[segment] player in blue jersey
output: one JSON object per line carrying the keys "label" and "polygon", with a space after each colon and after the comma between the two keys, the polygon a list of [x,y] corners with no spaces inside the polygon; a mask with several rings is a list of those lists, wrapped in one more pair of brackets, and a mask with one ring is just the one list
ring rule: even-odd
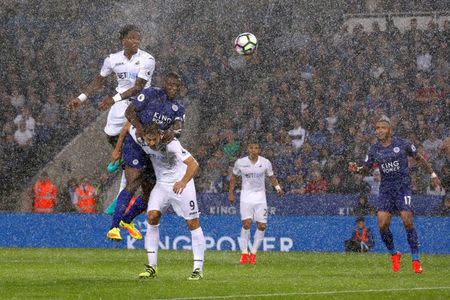
{"label": "player in blue jersey", "polygon": [[[137,215],[146,210],[148,197],[154,184],[154,172],[150,161],[140,145],[136,144],[131,136],[128,134],[124,135],[123,148],[125,167],[126,187],[119,193],[111,227],[107,234],[108,239],[119,241],[122,239],[120,233],[120,227],[125,228],[133,238],[141,239],[142,235],[140,233],[131,222]],[[133,99],[126,111],[125,114],[132,126],[130,130],[135,131],[135,135],[140,143],[144,143],[142,131],[143,126],[152,123],[158,124],[160,130],[164,133],[165,141],[169,140],[176,134],[180,134],[185,115],[185,108],[175,99],[179,94],[182,84],[179,76],[175,73],[169,73],[164,80],[162,88],[151,87],[143,90],[140,95]],[[124,215],[126,208],[139,187],[142,186],[143,192],[143,197],[138,197],[130,208],[128,214]],[[120,148],[114,151],[113,156],[113,160],[119,159],[123,150]],[[123,130],[128,130],[125,126]]]}
{"label": "player in blue jersey", "polygon": [[354,162],[350,162],[348,168],[350,172],[355,173],[369,174],[370,170],[375,164],[379,167],[381,174],[381,181],[377,209],[377,213],[378,225],[382,240],[391,254],[392,267],[394,272],[399,271],[401,255],[395,248],[392,234],[389,228],[392,214],[395,210],[399,210],[407,235],[407,239],[411,250],[412,260],[412,266],[415,273],[422,273],[422,267],[420,263],[418,238],[413,221],[413,216],[412,195],[408,161],[408,157],[412,157],[429,173],[434,184],[441,186],[440,180],[430,165],[409,141],[399,138],[393,136],[390,119],[384,116],[376,123],[376,135],[378,142],[370,147],[363,166],[359,166]]}

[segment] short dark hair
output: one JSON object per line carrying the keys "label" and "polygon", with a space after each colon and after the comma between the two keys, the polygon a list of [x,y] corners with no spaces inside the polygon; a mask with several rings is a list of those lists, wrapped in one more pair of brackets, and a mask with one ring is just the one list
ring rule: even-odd
{"label": "short dark hair", "polygon": [[119,39],[122,40],[126,35],[132,31],[140,32],[140,30],[137,26],[130,24],[123,26],[119,33]]}
{"label": "short dark hair", "polygon": [[166,74],[165,78],[169,78],[171,77],[180,81],[181,81],[181,77],[178,73],[174,72],[170,72]]}
{"label": "short dark hair", "polygon": [[363,223],[365,221],[364,217],[360,216],[361,217],[356,218],[356,223],[358,223],[362,221]]}
{"label": "short dark hair", "polygon": [[158,134],[159,132],[159,127],[156,123],[150,122],[152,123],[146,124],[143,126],[143,130],[145,134]]}

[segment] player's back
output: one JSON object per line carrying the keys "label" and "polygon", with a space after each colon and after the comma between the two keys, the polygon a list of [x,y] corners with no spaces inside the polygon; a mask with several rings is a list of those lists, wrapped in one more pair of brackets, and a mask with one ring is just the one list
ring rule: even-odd
{"label": "player's back", "polygon": [[181,180],[185,173],[188,166],[183,162],[192,155],[187,151],[187,150],[183,148],[181,144],[177,139],[173,139],[170,143],[165,146],[162,150],[154,150],[147,146],[142,147],[145,152],[150,156],[157,180],[157,182],[174,184],[177,181]]}
{"label": "player's back", "polygon": [[238,176],[242,176],[242,192],[250,192],[265,191],[265,180],[266,176],[273,176],[272,166],[271,162],[267,159],[259,155],[256,163],[253,163],[248,156],[246,156],[237,160],[233,169],[233,173]]}
{"label": "player's back", "polygon": [[161,130],[166,130],[177,120],[184,121],[185,107],[175,99],[172,100],[168,98],[165,92],[161,88],[155,87],[150,87],[143,90],[136,98],[132,100],[134,105],[136,108],[138,116],[142,124],[148,124],[152,122],[158,124]]}

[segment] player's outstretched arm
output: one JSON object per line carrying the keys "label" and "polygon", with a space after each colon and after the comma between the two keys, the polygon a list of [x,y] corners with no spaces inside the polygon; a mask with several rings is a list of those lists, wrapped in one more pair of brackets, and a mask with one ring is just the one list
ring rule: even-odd
{"label": "player's outstretched arm", "polygon": [[273,187],[274,187],[278,195],[279,196],[283,196],[285,193],[281,187],[277,179],[274,175],[270,176],[269,177],[269,178]]}
{"label": "player's outstretched arm", "polygon": [[136,81],[133,87],[127,90],[122,93],[117,93],[116,95],[112,96],[105,96],[101,101],[98,106],[99,110],[106,110],[116,102],[138,95],[140,91],[144,88],[146,83],[147,83],[147,80],[137,77]]}
{"label": "player's outstretched arm", "polygon": [[430,174],[431,180],[434,186],[441,187],[441,183],[439,178],[435,172],[433,170],[431,164],[427,161],[425,159],[421,154],[417,154],[415,157],[416,161],[420,164],[423,169]]}
{"label": "player's outstretched arm", "polygon": [[229,189],[228,198],[230,202],[230,204],[234,205],[235,201],[235,195],[234,190],[236,185],[236,181],[237,179],[236,175],[232,174],[231,175],[229,185]]}
{"label": "player's outstretched arm", "polygon": [[66,104],[66,108],[69,110],[73,110],[74,109],[87,99],[93,92],[99,90],[103,88],[105,84],[105,77],[104,77],[99,74],[97,74],[92,81],[78,97],[72,99]]}
{"label": "player's outstretched arm", "polygon": [[349,172],[354,173],[363,174],[361,175],[366,176],[370,174],[370,169],[366,166],[359,166],[355,163],[357,162],[349,162],[348,169]]}
{"label": "player's outstretched arm", "polygon": [[185,160],[183,161],[187,166],[186,172],[181,180],[176,182],[173,187],[173,191],[177,194],[181,194],[184,189],[189,181],[194,177],[197,172],[199,167],[198,163],[195,159],[194,157],[190,156]]}
{"label": "player's outstretched arm", "polygon": [[136,128],[136,138],[139,139],[143,139],[143,135],[144,135],[143,131],[143,127],[141,122],[137,114],[136,106],[132,103],[127,107],[127,108],[125,112],[125,116],[131,124],[132,125]]}
{"label": "player's outstretched arm", "polygon": [[113,163],[121,158],[122,152],[122,148],[124,141],[125,138],[131,125],[129,122],[126,122],[121,131],[119,135],[118,140],[116,144],[115,148],[112,153],[111,158],[111,162]]}

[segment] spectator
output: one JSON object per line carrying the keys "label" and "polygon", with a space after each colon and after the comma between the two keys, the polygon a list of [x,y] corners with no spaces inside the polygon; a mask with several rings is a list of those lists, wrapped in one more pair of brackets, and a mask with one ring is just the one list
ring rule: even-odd
{"label": "spectator", "polygon": [[293,129],[289,130],[288,133],[291,138],[292,142],[292,146],[294,147],[294,151],[297,152],[299,151],[305,141],[306,133],[306,129],[302,128],[301,123],[299,119],[295,119],[293,126]]}
{"label": "spectator", "polygon": [[450,217],[450,196],[447,195],[447,196],[443,198],[442,203],[438,209],[437,214],[440,216],[446,217]]}
{"label": "spectator", "polygon": [[373,195],[378,196],[379,194],[379,190],[381,178],[380,171],[378,168],[375,168],[372,173],[372,176],[367,176],[363,178],[363,181],[367,183],[370,187],[370,194]]}
{"label": "spectator", "polygon": [[232,130],[227,130],[225,134],[225,143],[223,147],[223,152],[228,160],[231,161],[235,160],[237,154],[238,156],[240,149],[240,142],[235,140],[235,135]]}
{"label": "spectator", "polygon": [[375,215],[376,211],[374,207],[369,203],[367,194],[362,193],[358,195],[358,199],[356,204],[353,208],[353,214],[359,217],[371,215]]}
{"label": "spectator", "polygon": [[19,123],[19,127],[14,134],[14,139],[17,144],[23,149],[28,149],[32,144],[34,134],[27,128],[26,120],[24,119]]}
{"label": "spectator", "polygon": [[319,171],[315,171],[311,173],[310,180],[307,182],[305,190],[306,194],[322,194],[327,192],[328,182],[324,179],[323,179],[321,174]]}
{"label": "spectator", "polygon": [[426,193],[427,195],[436,196],[443,196],[447,193],[446,192],[443,187],[434,185],[432,182],[431,182],[429,186],[427,188]]}
{"label": "spectator", "polygon": [[77,211],[80,213],[90,214],[88,213],[97,213],[97,204],[96,200],[97,192],[95,187],[94,187],[88,182],[87,177],[82,177],[79,185],[75,189],[75,194],[73,199],[72,199]]}
{"label": "spectator", "polygon": [[34,197],[33,202],[33,211],[36,213],[54,213],[54,207],[57,201],[56,196],[57,198],[57,189],[50,179],[47,172],[43,171],[38,181],[35,184],[33,188]]}
{"label": "spectator", "polygon": [[363,217],[357,217],[356,222],[357,226],[352,235],[351,239],[345,241],[345,250],[348,252],[367,252],[371,251],[374,245],[373,238],[371,231],[368,227],[365,226],[365,221]]}
{"label": "spectator", "polygon": [[32,117],[30,108],[28,106],[24,106],[22,107],[22,111],[20,114],[15,117],[14,122],[18,127],[22,120],[25,120],[26,124],[26,129],[30,131],[33,135],[35,132],[35,126],[36,122],[34,118]]}
{"label": "spectator", "polygon": [[346,191],[346,189],[343,183],[339,174],[334,174],[332,177],[328,186],[327,193],[336,194],[344,194]]}

